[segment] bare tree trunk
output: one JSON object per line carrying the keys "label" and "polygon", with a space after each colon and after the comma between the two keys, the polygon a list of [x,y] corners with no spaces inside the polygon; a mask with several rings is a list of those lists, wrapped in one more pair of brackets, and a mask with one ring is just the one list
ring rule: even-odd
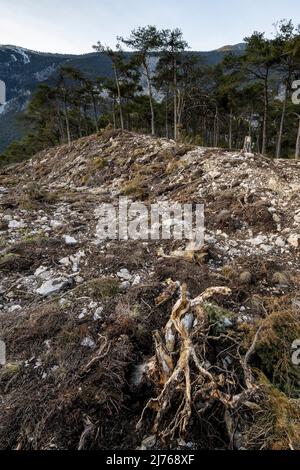
{"label": "bare tree trunk", "polygon": [[233,117],[232,108],[230,109],[230,113],[229,130],[229,148],[231,151],[232,147],[232,131]]}
{"label": "bare tree trunk", "polygon": [[120,121],[121,129],[124,130],[124,123],[122,106],[121,95],[120,83],[118,78],[117,71],[115,64],[113,64],[115,78],[117,89],[118,96],[119,108]]}
{"label": "bare tree trunk", "polygon": [[165,123],[166,137],[168,140],[169,136],[169,132],[168,115],[168,104],[169,94],[167,90],[166,96],[165,100],[166,98],[165,115]]}
{"label": "bare tree trunk", "polygon": [[151,113],[151,134],[154,135],[155,135],[155,116],[153,100],[152,84],[151,81],[150,74],[147,62],[145,60],[143,65],[145,70],[148,87],[149,100]]}
{"label": "bare tree trunk", "polygon": [[176,141],[178,136],[177,129],[177,63],[175,58],[173,63],[174,71],[173,69],[174,75],[174,80],[173,78],[174,86],[174,140]]}
{"label": "bare tree trunk", "polygon": [[181,138],[182,122],[182,117],[185,105],[184,94],[181,93],[179,89],[178,91],[177,102],[177,117],[176,134],[176,138],[179,139]]}
{"label": "bare tree trunk", "polygon": [[284,124],[286,112],[287,100],[287,90],[286,88],[285,95],[282,109],[280,125],[279,131],[277,144],[276,149],[276,159],[279,159],[281,155],[282,136],[283,134]]}
{"label": "bare tree trunk", "polygon": [[67,107],[66,101],[66,97],[64,97],[64,112],[66,125],[67,137],[68,142],[68,146],[71,147],[71,141],[70,128],[68,112]]}
{"label": "bare tree trunk", "polygon": [[295,154],[295,158],[296,160],[299,159],[300,155],[300,114],[298,117],[299,122],[298,125],[298,130],[296,144]]}
{"label": "bare tree trunk", "polygon": [[257,153],[261,153],[260,150],[260,139],[259,132],[257,132]]}
{"label": "bare tree trunk", "polygon": [[56,110],[58,120],[58,124],[60,139],[60,143],[63,144],[65,140],[65,136],[64,132],[63,123],[62,123],[60,111],[58,106],[57,105]]}
{"label": "bare tree trunk", "polygon": [[82,133],[81,118],[81,108],[79,107],[78,111],[79,115],[78,124],[78,131],[80,139],[82,137]]}
{"label": "bare tree trunk", "polygon": [[266,154],[267,146],[267,134],[268,114],[269,105],[268,94],[268,75],[265,80],[264,87],[264,109],[263,128],[262,147],[262,154],[264,155]]}
{"label": "bare tree trunk", "polygon": [[116,120],[115,105],[115,96],[113,99],[113,123],[114,130],[116,130]]}
{"label": "bare tree trunk", "polygon": [[216,106],[215,114],[214,119],[214,131],[213,142],[213,146],[216,147],[218,146],[219,134],[219,120],[218,111],[218,107]]}
{"label": "bare tree trunk", "polygon": [[94,93],[91,93],[92,103],[93,103],[94,119],[96,132],[98,132],[99,128],[98,127],[98,121],[97,123],[98,118],[97,113],[96,102],[95,98]]}

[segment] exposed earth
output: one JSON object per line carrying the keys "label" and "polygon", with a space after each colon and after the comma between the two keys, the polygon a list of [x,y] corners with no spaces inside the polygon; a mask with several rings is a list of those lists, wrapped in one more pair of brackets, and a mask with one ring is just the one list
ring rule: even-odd
{"label": "exposed earth", "polygon": [[[261,156],[217,149],[196,147],[127,132],[104,130],[100,134],[78,140],[72,144],[41,152],[30,161],[0,170],[0,339],[6,343],[7,361],[0,369],[0,449],[300,449],[300,365],[292,364],[293,342],[300,338],[299,248],[300,240],[300,163],[293,161],[272,161]],[[98,236],[99,209],[103,203],[117,204],[121,195],[148,205],[160,201],[205,204],[205,244],[197,251],[192,250],[187,241],[102,241]]]}

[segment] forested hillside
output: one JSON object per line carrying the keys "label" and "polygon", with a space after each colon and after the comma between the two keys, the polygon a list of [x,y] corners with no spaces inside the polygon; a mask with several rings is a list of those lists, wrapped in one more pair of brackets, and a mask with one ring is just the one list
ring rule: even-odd
{"label": "forested hillside", "polygon": [[[26,108],[38,86],[44,83],[54,85],[58,75],[60,67],[65,66],[71,67],[79,71],[87,78],[95,80],[99,77],[103,77],[107,78],[112,76],[112,67],[111,60],[104,54],[93,53],[81,55],[69,55],[45,53],[37,52],[14,46],[0,46],[0,79],[5,81],[7,89],[7,103],[5,107],[0,107],[0,152],[3,152],[8,145],[26,133],[26,125],[19,121],[19,117]],[[243,44],[233,46],[228,46],[219,50],[207,52],[195,52],[195,55],[204,63],[213,65],[221,62],[229,50],[238,55],[243,48]],[[128,52],[126,56],[131,55]]]}
{"label": "forested hillside", "polygon": [[[180,30],[159,30],[153,26],[133,30],[129,38],[118,38],[115,50],[103,46],[100,42],[93,48],[97,51],[87,61],[85,57],[68,59],[64,64],[60,64],[63,57],[59,56],[47,83],[42,83],[27,104],[24,96],[22,123],[26,130],[25,137],[9,146],[2,157],[2,163],[21,160],[44,148],[63,143],[88,135],[108,126],[161,136],[208,146],[238,149],[243,147],[246,134],[252,137],[252,150],[274,157],[298,158],[300,153],[300,125],[298,81],[300,77],[300,52],[299,29],[288,20],[277,23],[274,37],[270,39],[260,32],[255,32],[241,44],[234,47],[225,47],[205,57],[199,53],[191,52]],[[95,71],[99,67],[101,74],[96,76]],[[12,119],[8,112],[4,118]]]}

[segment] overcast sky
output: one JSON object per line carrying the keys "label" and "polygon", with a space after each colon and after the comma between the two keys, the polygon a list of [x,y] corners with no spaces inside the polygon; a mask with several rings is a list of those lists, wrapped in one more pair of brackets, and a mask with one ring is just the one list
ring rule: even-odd
{"label": "overcast sky", "polygon": [[0,0],[0,44],[10,44],[47,52],[83,53],[91,52],[93,44],[99,40],[113,47],[116,35],[127,35],[131,29],[141,25],[154,24],[160,27],[171,28],[180,27],[193,50],[211,50],[224,45],[238,43],[255,30],[264,31],[269,35],[274,31],[272,24],[283,18],[293,19],[296,24],[300,23],[300,15],[299,0],[152,0],[11,0]]}

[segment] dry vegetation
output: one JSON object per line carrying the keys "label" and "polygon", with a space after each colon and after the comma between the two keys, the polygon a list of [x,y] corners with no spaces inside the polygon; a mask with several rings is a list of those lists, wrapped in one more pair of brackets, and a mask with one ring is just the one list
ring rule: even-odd
{"label": "dry vegetation", "polygon": [[[0,336],[7,345],[7,364],[0,368],[0,449],[117,449],[121,448],[300,449],[300,368],[291,362],[291,343],[300,336],[299,279],[299,257],[294,235],[298,233],[300,220],[297,216],[300,167],[293,163],[271,163],[261,157],[190,147],[134,134],[106,131],[101,135],[75,141],[71,150],[63,147],[39,154],[30,162],[3,171],[1,177]],[[186,243],[170,241],[97,242],[97,209],[102,202],[113,201],[126,194],[149,203],[163,196],[179,202],[205,202],[207,231],[205,244],[200,251],[186,250]],[[41,286],[54,288],[49,295],[41,295]],[[72,240],[69,244],[63,240],[66,235]]]}

